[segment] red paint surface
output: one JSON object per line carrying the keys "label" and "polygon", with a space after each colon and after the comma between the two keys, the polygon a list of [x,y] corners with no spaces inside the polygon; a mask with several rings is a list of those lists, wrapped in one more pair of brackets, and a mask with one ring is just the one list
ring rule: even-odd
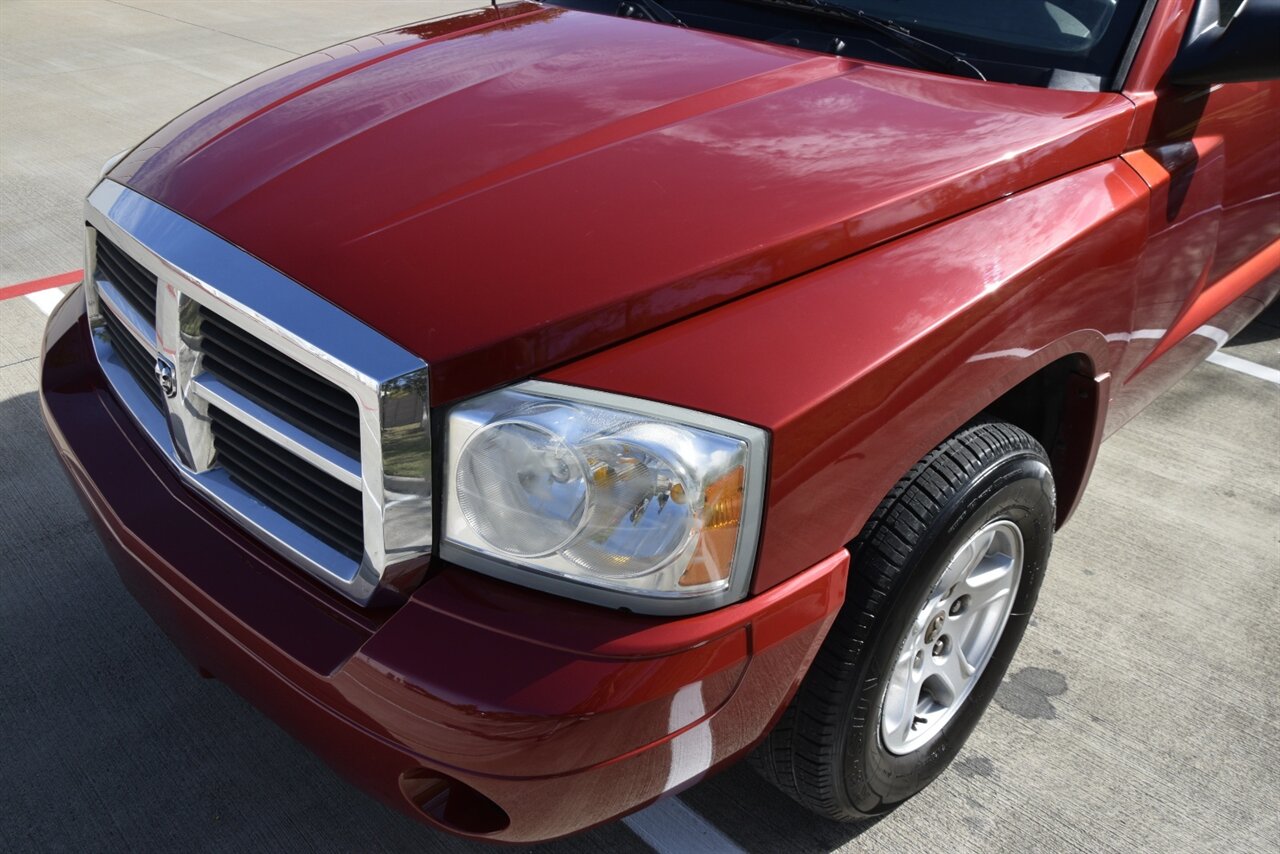
{"label": "red paint surface", "polygon": [[0,287],[0,301],[22,296],[28,294],[81,282],[84,274],[84,270],[75,270],[53,276],[7,286]]}
{"label": "red paint surface", "polygon": [[[419,817],[400,790],[400,775],[443,773],[496,801],[512,820],[495,838],[525,842],[569,833],[641,805],[665,789],[680,736],[702,726],[714,739],[713,766],[738,756],[765,732],[804,674],[842,599],[847,543],[900,475],[945,436],[1046,365],[1069,364],[1062,445],[1053,449],[1065,519],[1104,436],[1213,350],[1200,325],[1233,334],[1280,292],[1274,199],[1280,190],[1280,138],[1272,128],[1280,85],[1238,84],[1195,93],[1162,85],[1191,0],[1163,0],[1123,95],[1047,91],[865,64],[661,26],[518,4],[368,38],[283,65],[206,102],[154,135],[111,174],[256,254],[428,359],[437,404],[530,374],[702,409],[769,428],[773,439],[767,513],[751,599],[713,613],[674,621],[616,613],[503,584],[436,561],[410,601],[395,611],[363,611],[305,579],[189,493],[118,408],[88,356],[80,298],[69,299],[51,318],[41,388],[51,435],[130,589],[195,661],[232,684],[358,783]],[[703,720],[672,722],[675,692],[696,683],[705,707]]]}
{"label": "red paint surface", "polygon": [[[1133,333],[1117,371],[1117,393],[1108,417],[1108,431],[1114,431],[1183,375],[1265,304],[1256,301],[1276,292],[1274,243],[1280,239],[1280,139],[1275,118],[1280,112],[1280,82],[1249,82],[1204,88],[1172,86],[1164,79],[1181,41],[1195,0],[1167,0],[1157,6],[1126,86],[1126,94],[1137,106],[1124,157],[1151,189],[1148,236],[1135,277]],[[1188,344],[1187,340],[1203,325],[1215,336]]]}
{"label": "red paint surface", "polygon": [[[667,789],[681,734],[703,727],[715,768],[753,746],[795,690],[842,601],[849,554],[841,550],[764,595],[711,613],[674,620],[618,614],[505,584],[439,563],[427,583],[394,615],[361,613],[319,589],[195,499],[135,429],[90,363],[82,298],[76,295],[53,315],[43,371],[42,402],[53,443],[129,589],[191,660],[251,699],[349,777],[398,808],[423,819],[398,788],[402,773],[441,772],[493,798],[510,816],[511,825],[491,838],[520,843],[564,835],[641,806]],[[675,694],[690,684],[699,685],[704,714],[680,720]]]}
{"label": "red paint surface", "polygon": [[[916,459],[1018,382],[1055,360],[1078,352],[1088,359],[1092,375],[1106,373],[1125,345],[1108,343],[1105,333],[1129,330],[1128,291],[1145,232],[1146,202],[1142,183],[1124,164],[1110,163],[1077,172],[921,233],[611,349],[552,373],[550,379],[706,408],[769,427],[773,434],[771,481],[764,534],[754,590],[765,590],[830,545],[849,543],[884,495]],[[684,355],[710,340],[719,343],[717,360],[689,362]]]}
{"label": "red paint surface", "polygon": [[866,64],[791,49],[598,15],[550,9],[476,29],[474,15],[460,37],[453,22],[437,22],[383,36],[337,58],[307,57],[234,88],[168,125],[114,169],[112,177],[205,225],[363,319],[430,362],[436,404],[565,362],[573,357],[845,257],[896,236],[1117,154],[1128,131],[1133,105],[1119,94],[1051,91]]}

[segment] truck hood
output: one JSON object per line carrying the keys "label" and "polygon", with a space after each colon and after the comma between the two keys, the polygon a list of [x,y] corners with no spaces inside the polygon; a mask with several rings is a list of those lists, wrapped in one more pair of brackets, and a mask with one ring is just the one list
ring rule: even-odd
{"label": "truck hood", "polygon": [[116,167],[110,177],[188,217],[263,260],[423,357],[432,367],[432,396],[436,404],[508,382],[785,279],[1121,152],[1132,105],[1120,95],[1042,90],[876,65],[702,32],[527,3],[489,9],[359,39],[280,66],[212,98],[160,130]]}

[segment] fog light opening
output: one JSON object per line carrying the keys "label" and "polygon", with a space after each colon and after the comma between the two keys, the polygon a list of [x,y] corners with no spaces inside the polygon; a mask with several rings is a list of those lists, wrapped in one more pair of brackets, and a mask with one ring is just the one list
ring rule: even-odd
{"label": "fog light opening", "polygon": [[502,831],[509,826],[510,820],[505,811],[494,802],[473,788],[429,769],[417,768],[405,772],[400,776],[399,786],[405,798],[433,822],[456,832],[469,835],[488,835]]}

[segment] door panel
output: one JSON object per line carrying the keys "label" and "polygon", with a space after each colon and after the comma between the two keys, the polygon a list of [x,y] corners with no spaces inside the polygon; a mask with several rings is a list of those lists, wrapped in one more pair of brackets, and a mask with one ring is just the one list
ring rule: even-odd
{"label": "door panel", "polygon": [[1223,140],[1219,137],[1198,137],[1184,142],[1171,142],[1125,154],[1124,159],[1137,171],[1150,188],[1149,239],[1136,276],[1132,333],[1117,376],[1125,383],[1143,366],[1208,283],[1217,247],[1222,216],[1222,195],[1226,170]]}
{"label": "door panel", "polygon": [[1227,168],[1224,178],[1222,222],[1216,256],[1210,272],[1210,282],[1215,283],[1280,237],[1280,84],[1273,81],[1222,85],[1211,93],[1205,114],[1197,133],[1221,136],[1225,141]]}
{"label": "door panel", "polygon": [[[1152,189],[1149,237],[1135,284],[1133,325],[1126,354],[1117,373],[1119,381],[1108,429],[1115,429],[1229,338],[1252,313],[1223,310],[1272,276],[1280,264],[1280,83],[1273,81],[1221,85],[1207,88],[1165,87],[1155,93],[1146,140],[1123,156]],[[1198,343],[1184,341],[1192,337],[1205,339]]]}

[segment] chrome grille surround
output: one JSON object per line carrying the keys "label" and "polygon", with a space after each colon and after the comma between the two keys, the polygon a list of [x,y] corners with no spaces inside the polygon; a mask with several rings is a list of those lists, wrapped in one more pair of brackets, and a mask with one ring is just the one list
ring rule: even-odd
{"label": "chrome grille surround", "polygon": [[[108,381],[130,413],[187,482],[262,541],[317,578],[363,605],[394,579],[396,568],[429,554],[432,545],[431,460],[427,363],[304,287],[198,225],[115,182],[103,180],[87,198],[86,299],[96,355]],[[362,490],[364,555],[357,563],[234,483],[216,461],[208,411],[210,404],[336,480]],[[246,398],[202,367],[200,308],[216,314],[352,395],[359,409],[359,459],[353,457]],[[100,233],[159,280],[154,328],[96,268],[96,235]],[[153,395],[111,345],[103,314],[108,311],[153,355],[168,362],[176,373],[177,393],[158,408]]]}

